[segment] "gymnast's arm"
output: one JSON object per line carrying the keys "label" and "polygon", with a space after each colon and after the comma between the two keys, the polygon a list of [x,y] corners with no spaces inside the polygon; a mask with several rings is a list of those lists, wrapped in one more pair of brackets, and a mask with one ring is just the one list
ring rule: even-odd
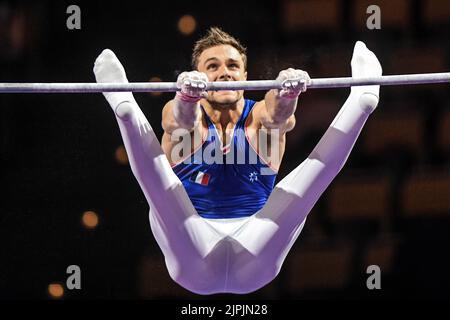
{"label": "gymnast's arm", "polygon": [[195,71],[184,72],[179,75],[177,79],[177,87],[181,89],[176,94],[175,98],[167,103],[163,109],[162,120],[162,126],[165,132],[170,135],[176,130],[180,128],[192,132],[201,122],[202,113],[200,109],[200,99],[206,95],[206,86],[208,79],[206,74]]}
{"label": "gymnast's arm", "polygon": [[173,152],[176,145],[181,142],[183,146],[189,146],[193,148],[201,143],[202,119],[202,114],[200,106],[200,99],[205,96],[206,92],[207,75],[195,71],[181,73],[177,80],[177,86],[181,89],[176,94],[175,98],[171,100],[164,106],[162,114],[162,125],[164,132],[162,139],[162,148],[166,155],[170,163],[174,164],[179,162],[185,156],[178,153],[180,152]]}
{"label": "gymnast's arm", "polygon": [[201,130],[202,113],[200,110],[199,102],[194,103],[188,103],[183,101],[179,101],[177,97],[167,103],[163,109],[162,114],[162,125],[164,132],[161,143],[162,148],[168,159],[172,165],[178,163],[184,156],[176,152],[172,152],[177,144],[181,142],[190,144],[195,147],[199,144],[199,139],[201,140]]}
{"label": "gymnast's arm", "polygon": [[254,117],[259,117],[261,122],[262,126],[268,129],[279,129],[281,133],[288,132],[294,128],[296,121],[294,113],[296,109],[298,100],[297,98],[293,99],[289,99],[281,98],[277,96],[277,91],[278,90],[274,89],[267,92],[264,99],[260,102],[261,106],[257,109],[255,109],[259,111],[259,115]]}
{"label": "gymnast's arm", "polygon": [[308,74],[301,70],[289,69],[281,71],[276,80],[285,81],[286,86],[283,90],[274,89],[267,92],[263,101],[260,102],[259,115],[261,123],[265,128],[272,129],[279,129],[283,133],[287,132],[293,129],[295,125],[295,115],[294,115],[297,105],[299,94],[307,89],[304,83],[310,80]]}
{"label": "gymnast's arm", "polygon": [[177,97],[176,97],[168,102],[167,102],[163,109],[162,114],[162,127],[167,134],[172,134],[175,130],[180,129],[184,129],[190,132],[201,123],[202,114],[200,110],[200,102],[189,102],[183,101]]}

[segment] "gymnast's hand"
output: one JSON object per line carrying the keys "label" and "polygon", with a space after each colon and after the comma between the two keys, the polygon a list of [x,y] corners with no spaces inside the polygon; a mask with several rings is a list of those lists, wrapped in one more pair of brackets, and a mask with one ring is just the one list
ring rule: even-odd
{"label": "gymnast's hand", "polygon": [[176,97],[183,101],[188,102],[196,103],[201,99],[207,97],[206,84],[207,86],[208,79],[207,75],[204,73],[196,71],[192,71],[188,72],[184,72],[179,75],[177,79],[177,86],[181,90],[177,92]]}
{"label": "gymnast's hand", "polygon": [[295,99],[299,96],[301,92],[305,92],[307,89],[307,85],[310,84],[311,80],[307,72],[297,69],[289,68],[281,71],[276,79],[282,83],[283,89],[278,91],[278,96],[282,98]]}

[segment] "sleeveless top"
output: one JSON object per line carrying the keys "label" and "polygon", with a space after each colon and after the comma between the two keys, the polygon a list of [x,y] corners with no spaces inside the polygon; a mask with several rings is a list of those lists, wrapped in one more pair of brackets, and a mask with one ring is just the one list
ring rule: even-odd
{"label": "sleeveless top", "polygon": [[246,99],[240,119],[236,123],[230,145],[223,147],[219,133],[202,107],[208,127],[207,140],[187,158],[180,163],[174,165],[173,170],[183,184],[188,195],[199,215],[205,218],[236,218],[250,216],[254,214],[263,207],[273,189],[277,173],[264,162],[250,144],[246,135],[245,126],[246,121],[256,101]]}

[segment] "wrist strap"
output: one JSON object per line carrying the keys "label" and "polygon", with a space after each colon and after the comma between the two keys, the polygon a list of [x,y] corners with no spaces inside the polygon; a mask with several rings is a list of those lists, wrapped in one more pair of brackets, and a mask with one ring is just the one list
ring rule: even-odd
{"label": "wrist strap", "polygon": [[197,103],[200,99],[201,101],[201,97],[196,97],[188,95],[180,91],[177,91],[176,93],[176,97],[177,97],[181,100],[185,102],[193,103]]}

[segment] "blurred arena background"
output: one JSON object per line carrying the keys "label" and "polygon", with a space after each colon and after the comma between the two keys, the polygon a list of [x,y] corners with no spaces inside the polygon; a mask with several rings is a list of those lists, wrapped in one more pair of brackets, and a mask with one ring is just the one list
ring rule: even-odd
{"label": "blurred arena background", "polygon": [[[242,41],[248,47],[249,79],[273,79],[285,67],[304,69],[314,78],[350,75],[350,61],[354,42],[361,39],[377,55],[386,74],[441,72],[450,71],[450,2],[446,0],[319,0],[162,2],[60,1],[0,1],[0,82],[94,82],[92,69],[95,58],[105,48],[111,48],[123,63],[130,81],[175,81],[179,72],[190,69],[190,55],[194,42],[211,26],[219,26]],[[131,172],[113,113],[101,94],[1,94],[0,99],[0,172],[2,187],[0,206],[0,299],[83,299],[106,298],[135,299],[184,298],[222,298],[228,295],[201,297],[182,289],[169,278],[162,255],[150,231],[147,204]],[[253,294],[235,298],[278,299],[448,297],[450,261],[448,247],[450,243],[450,88],[449,84],[382,87],[379,107],[367,123],[345,167],[314,208],[303,231],[274,282]],[[287,148],[279,179],[283,177],[306,157],[320,138],[347,97],[348,89],[309,90],[300,97],[295,130],[289,133]],[[136,98],[158,136],[162,137],[161,112],[163,104],[174,95],[137,93]],[[73,3],[81,8],[81,30],[68,30],[66,8]],[[381,10],[381,30],[369,30],[366,26],[368,5],[378,5]],[[81,269],[81,290],[67,290],[68,265],[78,265]],[[381,290],[367,290],[368,265],[378,265],[381,270]],[[248,92],[247,97],[262,99],[263,92]]]}

